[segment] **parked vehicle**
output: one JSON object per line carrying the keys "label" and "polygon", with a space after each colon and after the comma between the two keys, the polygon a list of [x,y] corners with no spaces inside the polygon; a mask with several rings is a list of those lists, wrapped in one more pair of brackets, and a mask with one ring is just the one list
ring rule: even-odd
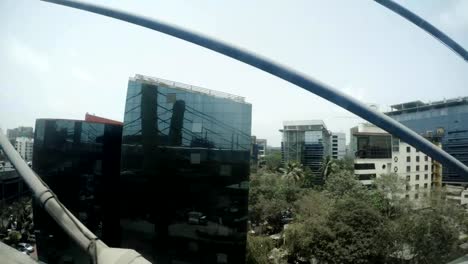
{"label": "parked vehicle", "polygon": [[189,224],[198,225],[205,225],[207,222],[207,217],[200,212],[197,212],[193,211],[188,213],[188,222]]}
{"label": "parked vehicle", "polygon": [[28,254],[34,252],[34,248],[31,244],[25,243],[18,243],[17,249],[22,252],[27,252]]}

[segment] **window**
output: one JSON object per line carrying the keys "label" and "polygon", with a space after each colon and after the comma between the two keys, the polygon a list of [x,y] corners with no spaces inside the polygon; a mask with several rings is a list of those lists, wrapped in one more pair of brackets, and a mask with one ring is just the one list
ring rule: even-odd
{"label": "window", "polygon": [[231,165],[221,165],[220,168],[220,176],[231,176],[232,172],[232,168]]}
{"label": "window", "polygon": [[416,156],[416,162],[420,162],[420,157],[418,156]]}
{"label": "window", "polygon": [[425,174],[424,177],[425,180],[429,179],[428,178],[428,174]]}
{"label": "window", "polygon": [[410,185],[406,185],[406,190],[409,191],[411,190],[411,186]]}
{"label": "window", "polygon": [[428,161],[428,157],[427,154],[424,158],[425,161]]}
{"label": "window", "polygon": [[425,165],[424,168],[425,171],[429,170],[428,169],[428,165]]}
{"label": "window", "polygon": [[411,151],[411,147],[408,146],[406,149],[407,153],[410,153]]}
{"label": "window", "polygon": [[408,199],[410,199],[408,198],[410,197],[408,193],[406,196],[405,194],[405,198]]}
{"label": "window", "polygon": [[359,174],[361,175],[357,175],[359,180],[372,180],[376,178],[376,174]]}
{"label": "window", "polygon": [[393,137],[392,140],[392,151],[399,152],[399,146],[400,142],[399,138],[397,138]]}
{"label": "window", "polygon": [[391,145],[391,136],[366,135],[367,136],[357,136],[357,149],[356,156],[360,158],[380,159],[383,158],[391,158],[391,154],[392,150]]}
{"label": "window", "polygon": [[355,163],[354,165],[354,169],[359,170],[364,170],[375,169],[375,164],[373,163]]}
{"label": "window", "polygon": [[166,96],[166,103],[175,103],[176,101],[176,93],[168,93]]}
{"label": "window", "polygon": [[335,143],[334,142],[332,146],[334,147],[337,147],[337,144]]}
{"label": "window", "polygon": [[407,181],[410,181],[411,180],[411,176],[409,175],[407,175],[406,178]]}
{"label": "window", "polygon": [[191,164],[200,164],[201,158],[201,157],[200,153],[191,153],[190,160],[191,160]]}
{"label": "window", "polygon": [[427,193],[424,193],[423,196],[426,197],[427,197]]}
{"label": "window", "polygon": [[407,162],[411,162],[411,157],[409,156],[407,156],[406,159]]}
{"label": "window", "polygon": [[416,171],[419,171],[420,167],[419,165],[416,165]]}
{"label": "window", "polygon": [[202,123],[192,123],[192,132],[197,133],[203,132],[202,131]]}
{"label": "window", "polygon": [[424,183],[424,188],[427,189],[428,188],[428,184],[426,183]]}
{"label": "window", "polygon": [[419,180],[420,179],[419,175],[416,175],[416,180]]}
{"label": "window", "polygon": [[420,198],[419,197],[419,194],[415,194],[414,197],[416,199]]}
{"label": "window", "polygon": [[415,190],[419,190],[419,184],[415,184]]}
{"label": "window", "polygon": [[406,169],[407,172],[410,172],[411,170],[411,166],[407,166]]}
{"label": "window", "polygon": [[468,194],[466,194],[465,193],[464,198],[468,198]]}

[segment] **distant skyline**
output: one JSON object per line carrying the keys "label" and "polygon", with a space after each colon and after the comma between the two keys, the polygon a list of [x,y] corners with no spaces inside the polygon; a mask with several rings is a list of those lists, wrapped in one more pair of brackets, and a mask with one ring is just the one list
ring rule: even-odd
{"label": "distant skyline", "polygon": [[[364,120],[318,97],[270,75],[215,53],[177,39],[120,21],[85,12],[34,0],[5,0],[0,2],[0,34],[3,40],[0,45],[0,127],[4,129],[22,126],[34,126],[35,118],[53,118],[84,119],[86,112],[117,120],[122,120],[128,79],[136,74],[143,74],[199,86],[243,96],[253,107],[252,134],[268,140],[268,145],[280,146],[282,120],[297,120],[323,119],[327,127],[334,132],[345,132],[349,138],[349,129]],[[433,101],[468,95],[468,64],[428,34],[394,13],[371,1],[237,1],[233,2],[201,1],[119,1],[101,0],[96,3],[127,10],[165,21],[213,36],[264,55],[338,88],[364,102],[379,105],[381,110],[388,110],[390,105],[416,100]],[[462,45],[468,49],[468,1],[458,0],[408,1],[398,2],[435,25]]]}

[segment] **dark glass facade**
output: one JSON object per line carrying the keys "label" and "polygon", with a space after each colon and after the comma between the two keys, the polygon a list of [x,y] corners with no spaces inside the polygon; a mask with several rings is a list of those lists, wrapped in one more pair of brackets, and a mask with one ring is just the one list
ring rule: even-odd
{"label": "dark glass facade", "polygon": [[[62,203],[86,226],[106,243],[110,246],[119,246],[120,240],[120,231],[118,210],[120,197],[118,187],[120,160],[120,150],[122,134],[122,126],[70,120],[48,119],[38,119],[36,122],[34,142],[33,169],[54,192]],[[78,248],[47,213],[39,205],[34,205],[34,218],[39,259],[46,263],[91,263],[88,256]]]}
{"label": "dark glass facade", "polygon": [[217,95],[214,91],[196,89],[136,78],[129,80],[125,111],[122,145],[121,176],[120,224],[122,231],[121,247],[128,247],[136,250],[153,263],[245,263],[245,256],[251,133],[251,105],[240,100]]}
{"label": "dark glass facade", "polygon": [[392,141],[390,135],[357,135],[357,152],[355,153],[356,157],[360,158],[371,159],[378,159],[391,158],[392,150]]}

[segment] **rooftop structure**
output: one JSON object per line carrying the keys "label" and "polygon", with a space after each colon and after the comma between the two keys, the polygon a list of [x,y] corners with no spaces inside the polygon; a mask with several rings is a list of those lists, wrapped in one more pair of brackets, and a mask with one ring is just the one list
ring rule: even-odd
{"label": "rooftop structure", "polygon": [[399,104],[391,105],[392,111],[388,112],[387,115],[395,115],[403,112],[407,113],[408,112],[413,112],[424,111],[428,110],[459,105],[468,105],[468,97],[457,97],[459,98],[446,99],[439,101],[425,103],[419,100]]}
{"label": "rooftop structure", "polygon": [[305,131],[310,130],[318,130],[316,129],[323,130],[321,129],[327,130],[327,128],[323,120],[290,120],[288,121],[283,121],[283,129],[279,130],[282,132],[285,130]]}
{"label": "rooftop structure", "polygon": [[88,122],[100,123],[104,124],[117,125],[123,125],[123,122],[118,121],[109,119],[102,117],[98,117],[100,116],[93,115],[86,113],[85,117],[85,121]]}
{"label": "rooftop structure", "polygon": [[150,84],[161,85],[175,89],[185,90],[186,91],[200,93],[222,98],[230,99],[238,102],[245,103],[245,98],[240,96],[235,95],[224,92],[212,90],[205,88],[197,86],[186,84],[165,79],[148,76],[137,74],[136,73],[135,77],[130,78],[131,81],[136,81],[148,83]]}

